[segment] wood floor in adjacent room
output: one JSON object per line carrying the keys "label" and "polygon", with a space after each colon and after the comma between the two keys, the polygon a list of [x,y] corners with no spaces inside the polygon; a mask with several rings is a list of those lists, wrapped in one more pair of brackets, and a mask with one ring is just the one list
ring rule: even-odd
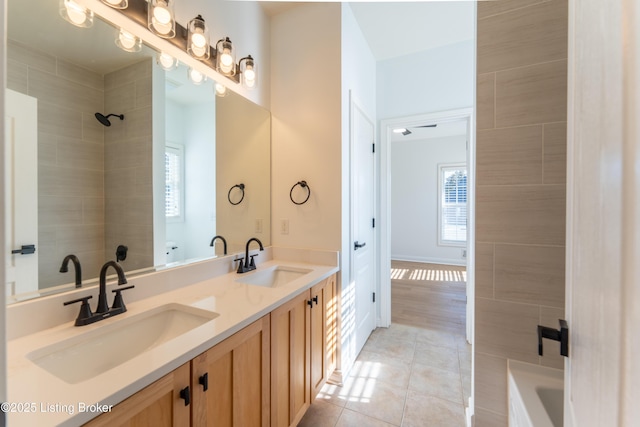
{"label": "wood floor in adjacent room", "polygon": [[466,268],[412,262],[392,261],[391,277],[392,309],[392,325],[388,328],[378,328],[372,333],[342,386],[326,384],[297,427],[465,427],[465,408],[471,392],[471,347],[465,340]]}
{"label": "wood floor in adjacent room", "polygon": [[392,260],[391,265],[391,275],[392,323],[400,323],[413,326],[464,335],[466,327],[466,267]]}

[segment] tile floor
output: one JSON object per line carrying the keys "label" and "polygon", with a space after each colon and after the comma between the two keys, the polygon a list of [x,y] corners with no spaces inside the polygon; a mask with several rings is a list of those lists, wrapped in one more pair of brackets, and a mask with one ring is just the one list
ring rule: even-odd
{"label": "tile floor", "polygon": [[470,394],[471,374],[471,348],[466,342],[464,336],[433,329],[427,329],[395,323],[389,328],[379,328],[374,331],[365,345],[352,370],[342,386],[326,384],[300,423],[298,427],[386,427],[391,426],[414,427],[465,427],[464,408]]}

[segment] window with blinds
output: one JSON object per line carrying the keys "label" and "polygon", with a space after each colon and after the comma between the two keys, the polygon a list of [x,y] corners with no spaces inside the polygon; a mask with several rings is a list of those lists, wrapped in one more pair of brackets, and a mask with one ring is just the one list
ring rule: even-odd
{"label": "window with blinds", "polygon": [[444,245],[465,246],[467,238],[467,170],[466,165],[462,164],[439,165],[439,244]]}
{"label": "window with blinds", "polygon": [[183,181],[184,172],[183,168],[184,162],[184,151],[183,146],[175,144],[167,144],[165,148],[165,213],[167,221],[182,221],[184,212],[184,179]]}

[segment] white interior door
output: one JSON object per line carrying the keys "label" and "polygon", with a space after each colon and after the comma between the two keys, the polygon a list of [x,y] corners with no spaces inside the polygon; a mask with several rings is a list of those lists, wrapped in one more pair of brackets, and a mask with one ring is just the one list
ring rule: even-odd
{"label": "white interior door", "polygon": [[[5,168],[5,201],[6,265],[7,295],[16,295],[38,290],[38,233],[37,170],[37,99],[11,90],[6,89]],[[31,244],[35,247],[35,253],[28,249]]]}
{"label": "white interior door", "polygon": [[374,140],[374,125],[360,108],[351,99],[351,171],[352,179],[351,192],[352,196],[351,281],[351,285],[354,289],[355,305],[355,344],[356,356],[361,350],[375,326],[375,304],[374,300],[375,278],[375,266],[374,259],[375,253],[374,214],[375,210],[374,190],[375,176],[373,144]]}
{"label": "white interior door", "polygon": [[566,310],[570,338],[569,357],[565,363],[565,427],[613,426],[622,427],[637,426],[640,418],[640,371],[638,353],[640,348],[640,171],[640,6],[637,1],[611,0],[604,9],[600,0],[570,0],[569,6],[568,166],[567,175],[567,269]]}

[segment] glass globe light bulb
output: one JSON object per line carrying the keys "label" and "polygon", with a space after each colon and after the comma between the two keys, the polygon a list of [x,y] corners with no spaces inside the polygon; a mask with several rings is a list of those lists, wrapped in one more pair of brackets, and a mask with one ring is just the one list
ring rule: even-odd
{"label": "glass globe light bulb", "polygon": [[87,18],[86,14],[83,8],[73,1],[69,0],[65,2],[65,4],[67,11],[67,15],[72,22],[77,25],[80,25],[84,24]]}
{"label": "glass globe light bulb", "polygon": [[121,30],[119,36],[120,42],[123,47],[127,49],[131,49],[135,46],[136,42],[136,37],[129,33],[123,30]]}
{"label": "glass globe light bulb", "polygon": [[153,13],[154,18],[157,22],[157,23],[162,25],[166,25],[171,23],[171,12],[167,9],[166,4],[162,5],[158,5],[154,8]]}

